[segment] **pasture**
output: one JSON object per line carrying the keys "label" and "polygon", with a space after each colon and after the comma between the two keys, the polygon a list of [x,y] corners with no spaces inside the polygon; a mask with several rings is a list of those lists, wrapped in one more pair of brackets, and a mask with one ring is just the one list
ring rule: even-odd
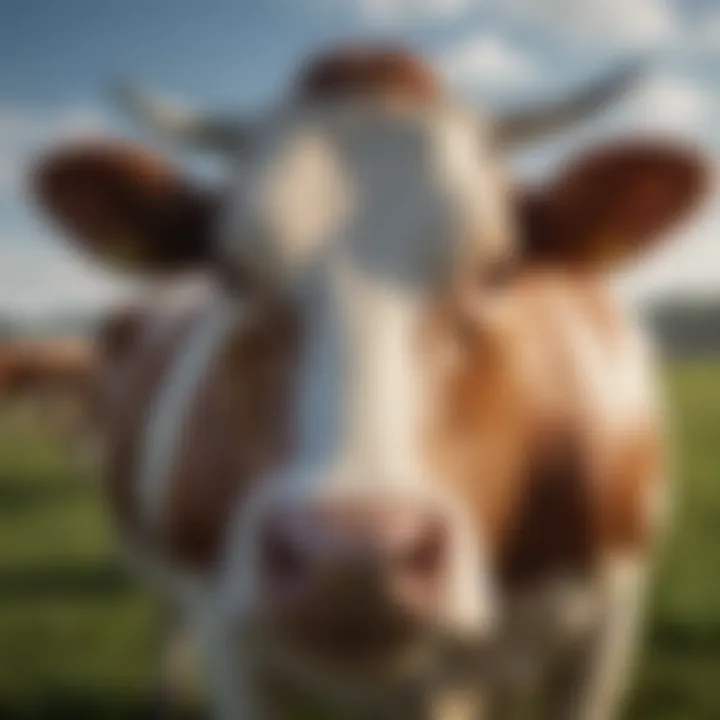
{"label": "pasture", "polygon": [[[89,719],[114,720],[147,717],[152,690],[155,627],[152,602],[121,569],[93,482],[78,475],[58,448],[27,428],[3,427],[0,436],[0,718],[19,720]],[[669,397],[677,432],[680,472],[675,523],[659,563],[650,622],[636,684],[627,720],[718,720],[720,716],[720,362],[693,360],[672,363],[667,369]]]}

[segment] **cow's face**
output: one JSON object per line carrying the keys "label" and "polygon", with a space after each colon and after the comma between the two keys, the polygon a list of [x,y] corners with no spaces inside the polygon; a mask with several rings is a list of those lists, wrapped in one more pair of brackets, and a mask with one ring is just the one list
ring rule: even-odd
{"label": "cow's face", "polygon": [[505,260],[514,240],[505,213],[506,194],[475,119],[453,107],[402,101],[364,100],[317,104],[269,122],[245,149],[221,227],[221,248],[229,260],[257,270],[259,281],[290,297],[300,317],[302,340],[294,403],[294,454],[281,466],[272,470],[240,509],[228,567],[228,604],[252,626],[265,625],[278,644],[263,637],[262,646],[330,666],[359,666],[364,670],[395,662],[428,637],[480,632],[490,613],[481,530],[474,525],[463,500],[451,492],[430,451],[429,426],[444,356],[453,352],[453,338],[436,334],[433,321],[442,299],[461,282],[460,276]]}
{"label": "cow's face", "polygon": [[[532,197],[518,219],[525,234],[517,244],[508,210],[510,204],[482,126],[474,117],[437,96],[414,70],[381,66],[371,58],[312,73],[304,96],[292,107],[276,111],[232,143],[235,176],[219,207],[148,153],[116,146],[69,152],[49,162],[38,180],[44,199],[65,224],[100,254],[153,270],[222,262],[246,283],[248,319],[261,318],[269,304],[289,306],[300,330],[300,347],[286,404],[293,450],[263,471],[241,503],[228,536],[222,576],[222,612],[237,630],[239,643],[287,660],[296,670],[314,666],[357,675],[411,667],[483,634],[492,615],[492,589],[485,556],[485,534],[470,486],[458,482],[447,448],[474,441],[461,417],[451,429],[437,427],[449,402],[448,378],[471,372],[475,382],[484,365],[464,344],[467,320],[495,294],[496,270],[510,259],[593,262],[598,243],[612,242],[621,249],[654,235],[696,196],[700,166],[682,152],[633,146],[601,154],[572,170],[547,192]],[[282,350],[270,350],[264,361],[272,367]],[[263,640],[252,645],[259,627]]]}
{"label": "cow's face", "polygon": [[489,592],[483,579],[482,539],[460,500],[449,491],[431,457],[428,435],[440,355],[451,350],[430,331],[439,299],[461,272],[504,261],[514,242],[506,211],[507,196],[485,132],[475,115],[427,95],[377,92],[366,96],[317,96],[273,116],[245,142],[221,231],[221,247],[229,258],[258,270],[259,278],[289,292],[300,311],[304,337],[294,405],[295,452],[286,464],[268,477],[240,511],[230,567],[245,576],[231,585],[230,606],[256,616],[259,609],[285,651],[329,665],[358,665],[364,669],[395,661],[426,636],[481,629],[489,614]]}

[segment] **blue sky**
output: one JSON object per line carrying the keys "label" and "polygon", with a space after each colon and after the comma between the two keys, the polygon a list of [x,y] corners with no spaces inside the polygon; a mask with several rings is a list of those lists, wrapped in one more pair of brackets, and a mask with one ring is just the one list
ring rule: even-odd
{"label": "blue sky", "polygon": [[[28,206],[23,193],[24,172],[30,158],[64,137],[90,134],[137,135],[141,131],[115,110],[107,95],[108,84],[112,77],[129,76],[197,105],[225,109],[259,109],[279,95],[302,58],[324,44],[350,38],[394,38],[425,53],[464,97],[492,106],[513,104],[564,90],[630,56],[642,55],[652,59],[647,79],[620,108],[555,145],[547,145],[519,159],[518,167],[543,171],[588,139],[628,129],[690,137],[716,159],[720,156],[720,10],[719,0],[46,0],[3,0],[0,10],[0,310],[39,313],[52,309],[89,307],[113,298],[118,285],[99,269],[73,256]],[[720,207],[712,200],[702,215],[684,231],[683,242],[672,245],[620,283],[633,295],[710,292],[720,288]]]}

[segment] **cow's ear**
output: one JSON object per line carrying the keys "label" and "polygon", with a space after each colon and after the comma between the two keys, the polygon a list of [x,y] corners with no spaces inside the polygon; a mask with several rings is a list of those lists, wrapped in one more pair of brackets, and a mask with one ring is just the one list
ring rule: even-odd
{"label": "cow's ear", "polygon": [[581,157],[567,168],[550,187],[526,193],[520,204],[520,220],[526,254],[531,261],[576,264],[599,269],[630,259],[646,248],[660,241],[671,228],[690,214],[707,191],[709,174],[706,164],[694,153],[686,149],[665,144],[642,141],[608,145]]}
{"label": "cow's ear", "polygon": [[114,142],[99,142],[64,148],[43,157],[34,170],[31,180],[33,190],[41,205],[70,237],[92,255],[109,264],[133,270],[157,272],[185,269],[202,264],[208,257],[212,229],[216,213],[216,199],[187,182],[179,171],[154,153],[134,145]]}

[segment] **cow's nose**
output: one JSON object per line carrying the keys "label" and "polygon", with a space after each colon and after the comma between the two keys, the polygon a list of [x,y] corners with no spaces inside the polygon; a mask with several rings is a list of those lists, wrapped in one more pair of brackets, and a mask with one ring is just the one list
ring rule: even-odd
{"label": "cow's nose", "polygon": [[327,651],[343,647],[357,655],[361,644],[370,644],[374,651],[381,652],[434,612],[441,600],[448,561],[448,523],[441,515],[425,509],[356,503],[326,505],[275,512],[263,523],[260,541],[260,568],[263,604],[296,635]]}
{"label": "cow's nose", "polygon": [[271,515],[263,525],[260,543],[262,581],[273,599],[290,602],[296,597],[319,590],[332,575],[374,572],[393,587],[417,585],[432,588],[441,580],[447,552],[447,527],[441,516],[430,511],[411,508],[397,508],[353,503],[293,509]]}

